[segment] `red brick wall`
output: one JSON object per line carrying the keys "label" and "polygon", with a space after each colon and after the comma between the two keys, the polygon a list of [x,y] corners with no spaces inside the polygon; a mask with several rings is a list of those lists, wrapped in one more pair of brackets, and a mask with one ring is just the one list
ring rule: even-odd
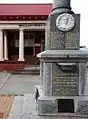
{"label": "red brick wall", "polygon": [[0,71],[12,71],[22,69],[24,69],[25,64],[24,63],[14,64],[16,63],[13,64],[7,63],[5,64],[0,64]]}

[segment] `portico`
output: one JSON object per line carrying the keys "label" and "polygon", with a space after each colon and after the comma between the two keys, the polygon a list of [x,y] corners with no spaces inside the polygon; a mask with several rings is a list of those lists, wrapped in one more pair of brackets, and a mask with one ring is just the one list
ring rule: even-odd
{"label": "portico", "polygon": [[[24,5],[18,4],[1,4],[0,7],[0,65],[5,63],[7,64],[14,63],[19,64],[20,62],[24,64],[33,65],[37,63],[37,61],[39,62],[38,58],[36,57],[37,53],[38,53],[42,52],[45,48],[45,43],[46,25],[46,21],[50,12],[51,8],[52,8],[52,4],[22,4]],[[20,8],[20,12],[19,10]]]}
{"label": "portico", "polygon": [[0,61],[15,61],[28,62],[28,58],[29,60],[31,56],[32,58],[36,56],[36,54],[44,50],[45,42],[45,20],[42,24],[41,22],[39,23],[33,23],[25,24],[27,23],[23,24],[11,24],[7,25],[9,24],[0,25],[1,28],[0,33]]}

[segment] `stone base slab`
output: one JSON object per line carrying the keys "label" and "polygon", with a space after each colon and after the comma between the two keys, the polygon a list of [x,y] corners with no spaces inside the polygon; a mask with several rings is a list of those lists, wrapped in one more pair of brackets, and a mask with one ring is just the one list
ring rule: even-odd
{"label": "stone base slab", "polygon": [[[67,115],[71,114],[69,115],[71,115],[75,114],[76,116],[80,115],[84,116],[88,116],[88,106],[87,108],[88,102],[88,96],[84,95],[76,96],[45,96],[42,89],[43,89],[42,86],[36,86],[35,89],[35,93],[36,95],[36,90],[37,90],[39,94],[38,101],[38,107],[37,112],[38,110],[38,115],[63,115],[63,113]],[[65,100],[70,99],[68,100],[72,99],[74,103],[74,111],[73,113],[67,112],[59,112],[58,109],[58,100],[62,100],[60,99]]]}

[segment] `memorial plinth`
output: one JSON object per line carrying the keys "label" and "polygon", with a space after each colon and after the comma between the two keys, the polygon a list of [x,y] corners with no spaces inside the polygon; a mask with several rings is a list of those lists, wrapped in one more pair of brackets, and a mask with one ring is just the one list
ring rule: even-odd
{"label": "memorial plinth", "polygon": [[80,15],[78,14],[74,14],[71,10],[70,4],[70,0],[54,0],[54,5],[53,9],[48,18],[46,32],[46,51],[43,52],[37,55],[40,59],[40,72],[41,84],[40,86],[36,86],[36,90],[37,90],[39,94],[38,103],[38,114],[41,115],[54,115],[66,113],[81,114],[82,114],[82,110],[83,110],[85,116],[86,112],[84,108],[82,109],[83,105],[84,104],[85,105],[88,100],[88,96],[84,96],[84,82],[86,79],[86,66],[88,59],[88,52],[79,49],[80,43]]}

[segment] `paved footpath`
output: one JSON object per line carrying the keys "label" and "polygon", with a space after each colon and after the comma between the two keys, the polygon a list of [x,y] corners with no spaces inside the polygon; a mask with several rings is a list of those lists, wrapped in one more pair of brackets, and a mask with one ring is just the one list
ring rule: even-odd
{"label": "paved footpath", "polygon": [[34,89],[35,91],[34,86],[39,84],[40,80],[39,79],[39,75],[25,75],[21,74],[17,75],[13,74],[9,76],[8,81],[7,79],[2,87],[1,86],[0,93],[5,94],[19,94],[30,93],[34,93]]}
{"label": "paved footpath", "polygon": [[[12,75],[9,73],[3,72],[5,73],[1,72],[0,73],[0,80],[1,78],[0,84],[1,88],[0,89],[0,93],[9,94],[7,93],[15,94],[13,93],[18,94],[24,94],[24,96],[20,96],[20,95],[15,97],[12,107],[9,114],[8,119],[88,119],[88,117],[75,117],[67,116],[63,114],[62,116],[46,116],[48,117],[44,116],[39,116],[37,115],[36,106],[34,98],[34,86],[39,84],[40,80],[39,81],[39,76],[37,75],[38,76],[26,75]],[[87,83],[85,89],[86,91],[88,88]]]}
{"label": "paved footpath", "polygon": [[12,107],[11,111],[10,111],[8,119],[88,119],[88,117],[82,117],[78,116],[80,117],[68,116],[63,114],[62,116],[38,116],[37,114],[36,107],[34,99],[34,94],[32,93],[28,94],[23,95],[25,96],[16,96],[13,104]]}
{"label": "paved footpath", "polygon": [[[77,117],[64,115],[64,113],[61,117],[60,115],[58,116],[46,116],[48,117],[44,116],[39,116],[37,115],[36,106],[34,98],[34,91],[33,93],[34,89],[34,86],[37,84],[39,84],[39,77],[38,75],[36,79],[36,76],[29,76],[28,75],[29,79],[31,78],[33,80],[30,80],[30,84],[31,87],[31,84],[33,84],[31,89],[30,87],[30,92],[29,93],[25,93],[24,96],[16,96],[13,104],[12,107],[11,111],[10,111],[8,119],[88,119],[88,117],[81,117],[79,116]],[[85,87],[85,90],[87,90],[88,88],[87,84]],[[27,78],[27,76],[24,76],[25,77]],[[21,76],[22,79],[23,76],[22,76]],[[21,79],[19,80],[23,81]],[[9,83],[9,80],[8,81]],[[34,82],[36,83],[33,83]]]}
{"label": "paved footpath", "polygon": [[3,86],[7,81],[11,75],[11,73],[5,72],[0,72],[0,91]]}

